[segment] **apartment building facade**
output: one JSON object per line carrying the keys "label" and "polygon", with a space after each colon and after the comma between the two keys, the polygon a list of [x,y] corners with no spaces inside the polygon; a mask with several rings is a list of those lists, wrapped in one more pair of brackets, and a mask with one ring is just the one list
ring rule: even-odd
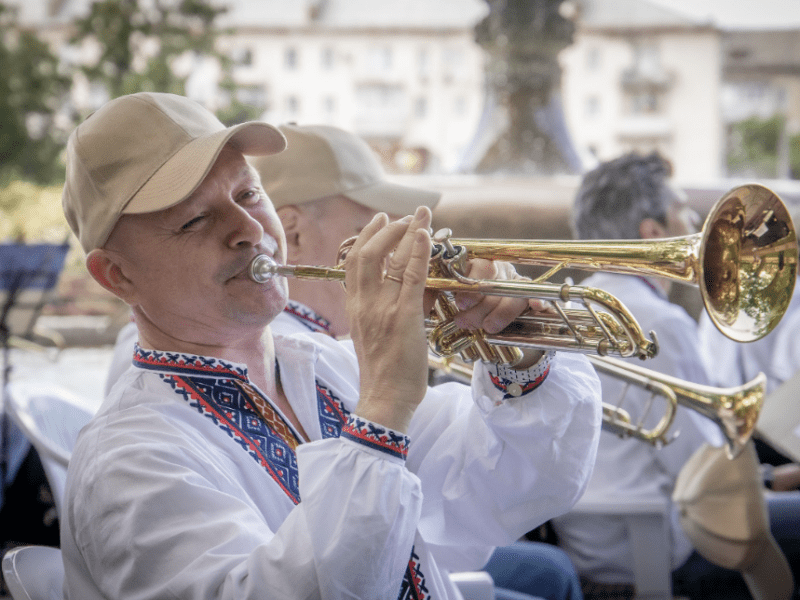
{"label": "apartment building facade", "polygon": [[[235,58],[233,77],[241,87],[239,99],[259,109],[267,122],[325,123],[348,129],[367,139],[382,157],[388,170],[398,173],[450,173],[460,171],[467,150],[479,131],[485,100],[484,53],[475,41],[474,26],[488,11],[486,0],[232,0],[219,25],[233,32],[219,39],[220,48]],[[673,161],[676,177],[682,181],[705,181],[725,177],[731,124],[753,115],[784,114],[787,135],[800,131],[800,24],[753,18],[753,29],[715,17],[698,17],[665,4],[679,0],[565,0],[577,25],[573,43],[561,53],[563,111],[569,131],[585,168],[632,150],[659,150]],[[91,0],[5,0],[18,5],[24,20],[41,31],[67,62],[80,62],[92,53],[91,45],[76,50],[68,45],[70,19],[87,13]],[[214,109],[222,99],[218,88],[219,66],[190,57],[179,66],[190,74],[186,93]],[[77,82],[74,101],[85,107],[103,102],[102,90]]]}
{"label": "apartment building facade", "polygon": [[[755,24],[727,22],[724,18],[699,17],[652,0],[588,0],[578,3],[576,41],[560,55],[566,119],[575,144],[586,165],[616,157],[624,152],[657,150],[672,160],[677,180],[695,182],[710,181],[728,176],[727,160],[732,124],[755,115],[764,118],[777,114],[785,116],[788,135],[800,131],[800,94],[800,26],[791,19],[760,22],[755,30]],[[786,176],[786,168],[774,176]]]}

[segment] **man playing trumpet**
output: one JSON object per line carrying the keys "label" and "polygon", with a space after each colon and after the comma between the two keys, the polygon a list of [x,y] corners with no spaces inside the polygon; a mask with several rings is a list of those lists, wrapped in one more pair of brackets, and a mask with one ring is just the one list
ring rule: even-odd
{"label": "man playing trumpet", "polygon": [[[333,339],[273,336],[269,324],[286,304],[286,283],[278,277],[260,285],[247,278],[248,265],[259,253],[286,260],[286,241],[277,216],[245,156],[273,154],[284,149],[284,136],[263,122],[226,128],[204,109],[181,96],[138,94],[113,100],[88,118],[70,137],[63,204],[69,222],[87,253],[86,264],[94,279],[130,305],[140,334],[132,368],[124,373],[78,441],[70,464],[62,525],[66,598],[459,598],[445,573],[454,568],[482,568],[494,546],[507,544],[540,523],[569,509],[582,493],[593,465],[600,424],[599,386],[587,360],[574,354],[529,352],[515,368],[481,364],[469,387],[426,388],[427,356],[423,316],[430,245],[430,211],[424,208],[392,224],[382,213],[365,226],[347,259],[347,306],[355,356]],[[517,299],[463,298],[465,320],[499,329],[536,304]],[[469,274],[515,276],[512,268],[475,260]]]}

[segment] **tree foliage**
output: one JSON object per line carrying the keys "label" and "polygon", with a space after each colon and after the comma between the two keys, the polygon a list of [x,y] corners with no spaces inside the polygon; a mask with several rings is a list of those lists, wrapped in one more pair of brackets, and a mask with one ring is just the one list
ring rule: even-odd
{"label": "tree foliage", "polygon": [[778,114],[768,119],[752,117],[734,124],[731,129],[730,140],[730,150],[728,156],[728,170],[731,175],[765,177],[775,177],[777,167],[780,133],[783,126],[783,119]]}
{"label": "tree foliage", "polygon": [[783,115],[777,114],[768,118],[752,117],[733,124],[729,130],[727,163],[729,174],[734,176],[772,178],[787,175],[781,166],[781,152],[788,150],[789,176],[795,179],[800,178],[800,135],[789,136],[783,139],[786,134],[786,120]]}
{"label": "tree foliage", "polygon": [[42,183],[52,182],[60,177],[62,169],[57,158],[64,144],[63,137],[54,126],[55,115],[69,89],[70,79],[59,71],[58,59],[36,35],[18,27],[15,10],[0,2],[0,182],[23,178]]}
{"label": "tree foliage", "polygon": [[189,71],[180,74],[175,68],[177,60],[209,55],[219,61],[224,78],[223,87],[231,87],[230,73],[231,59],[216,50],[215,41],[222,32],[215,24],[216,19],[228,9],[214,6],[206,0],[98,0],[92,4],[88,15],[75,21],[76,32],[72,39],[73,44],[95,43],[99,50],[97,61],[81,68],[91,82],[103,84],[110,98],[143,91],[184,94]]}

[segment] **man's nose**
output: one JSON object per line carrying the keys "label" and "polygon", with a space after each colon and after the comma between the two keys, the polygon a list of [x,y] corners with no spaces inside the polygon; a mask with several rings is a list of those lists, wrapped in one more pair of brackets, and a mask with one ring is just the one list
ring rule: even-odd
{"label": "man's nose", "polygon": [[260,222],[255,218],[246,210],[237,204],[234,204],[230,211],[226,215],[225,219],[230,228],[228,243],[231,248],[243,245],[255,245],[261,242],[264,234],[264,229]]}

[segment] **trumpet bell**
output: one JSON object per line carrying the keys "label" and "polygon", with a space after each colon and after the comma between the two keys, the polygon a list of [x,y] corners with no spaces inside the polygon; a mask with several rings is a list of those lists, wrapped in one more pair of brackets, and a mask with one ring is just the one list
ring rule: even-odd
{"label": "trumpet bell", "polygon": [[701,261],[698,283],[706,310],[716,327],[729,338],[739,342],[746,342],[761,338],[773,329],[787,309],[797,277],[798,246],[794,228],[786,206],[770,189],[759,185],[751,184],[735,188],[718,201],[706,219],[699,254]]}
{"label": "trumpet bell", "polygon": [[699,287],[704,304],[714,323],[723,334],[738,342],[754,341],[766,335],[777,325],[789,304],[797,275],[798,245],[794,227],[786,207],[778,196],[761,184],[748,184],[733,189],[720,199],[710,211],[702,231],[693,235],[652,240],[580,240],[571,242],[543,240],[488,240],[450,239],[451,244],[468,248],[470,257],[482,257],[528,265],[549,266],[548,278],[564,266],[585,270],[662,277]]}
{"label": "trumpet bell", "polygon": [[[729,458],[735,458],[742,450],[753,435],[765,396],[766,378],[764,374],[760,373],[750,381],[740,386],[725,388],[720,388],[689,382],[626,362],[606,357],[589,356],[589,360],[599,372],[645,387],[660,386],[668,388],[670,393],[678,404],[697,412],[714,422],[719,429],[725,441],[726,452]],[[664,421],[664,432],[669,427],[670,421]],[[661,436],[652,435],[651,438],[658,440]]]}

